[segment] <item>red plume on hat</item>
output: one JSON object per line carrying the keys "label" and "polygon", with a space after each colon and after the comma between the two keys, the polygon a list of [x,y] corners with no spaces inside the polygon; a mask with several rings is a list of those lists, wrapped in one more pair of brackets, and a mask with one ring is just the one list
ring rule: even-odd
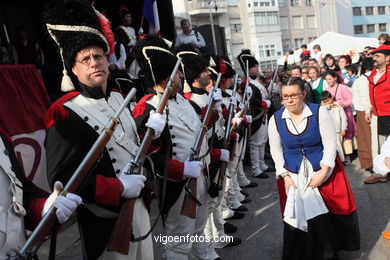
{"label": "red plume on hat", "polygon": [[220,62],[219,67],[220,73],[223,75],[225,75],[227,71],[227,66],[226,61],[222,58],[221,57],[219,64]]}
{"label": "red plume on hat", "polygon": [[110,21],[101,13],[95,9],[94,9],[96,14],[98,18],[98,22],[99,22],[102,33],[106,39],[109,46],[109,54],[111,54],[114,52],[115,48],[115,38],[114,34],[111,29]]}
{"label": "red plume on hat", "polygon": [[385,54],[386,55],[390,55],[390,42],[387,41],[382,44],[382,45],[370,52],[370,54],[381,53]]}

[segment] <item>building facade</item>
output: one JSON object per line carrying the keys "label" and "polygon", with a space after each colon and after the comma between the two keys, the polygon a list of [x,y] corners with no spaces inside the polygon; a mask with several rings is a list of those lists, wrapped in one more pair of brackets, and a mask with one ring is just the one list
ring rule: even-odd
{"label": "building facade", "polygon": [[378,37],[379,34],[384,33],[390,33],[390,0],[352,0],[352,12],[353,16],[352,18],[354,35],[364,37]]}
{"label": "building facade", "polygon": [[281,56],[283,52],[281,26],[280,28],[279,7],[278,2],[274,0],[240,0],[240,12],[241,16],[244,47],[249,48],[259,61],[261,69],[272,69],[276,68],[277,58]]}
{"label": "building facade", "polygon": [[279,0],[280,16],[280,21],[282,36],[283,51],[287,51],[300,48],[302,44],[307,44],[314,40],[319,36],[318,23],[318,18],[316,14],[315,5],[315,0]]}

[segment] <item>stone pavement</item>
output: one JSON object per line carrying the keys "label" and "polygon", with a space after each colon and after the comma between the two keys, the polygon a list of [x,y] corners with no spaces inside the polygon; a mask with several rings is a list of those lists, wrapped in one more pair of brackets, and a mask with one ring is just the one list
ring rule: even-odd
{"label": "stone pavement", "polygon": [[[223,260],[249,259],[270,260],[281,259],[282,241],[282,223],[278,196],[274,174],[270,174],[272,178],[264,179],[255,179],[259,186],[255,188],[247,189],[253,202],[245,205],[249,210],[244,218],[240,220],[231,220],[230,222],[238,227],[238,232],[234,234],[242,239],[242,244],[238,246],[219,250],[217,251]],[[360,225],[361,239],[361,250],[354,252],[341,251],[339,255],[341,260],[353,260],[357,259],[366,260],[390,260],[390,250],[385,239],[381,235],[381,231],[390,230],[390,182],[384,183],[370,184],[370,185],[362,183],[361,178],[367,173],[359,169],[359,164],[356,159],[352,164],[346,167],[346,171],[356,200]],[[59,237],[58,253],[61,253],[57,259],[68,259],[77,260],[82,259],[78,236],[77,227],[73,227]],[[155,259],[163,259],[162,255],[164,250],[162,244],[158,244],[154,242],[154,251]],[[48,246],[46,244],[40,251],[41,255],[41,259],[47,259]],[[160,222],[154,231],[154,235],[165,234]],[[153,221],[158,213],[155,207],[151,215]]]}

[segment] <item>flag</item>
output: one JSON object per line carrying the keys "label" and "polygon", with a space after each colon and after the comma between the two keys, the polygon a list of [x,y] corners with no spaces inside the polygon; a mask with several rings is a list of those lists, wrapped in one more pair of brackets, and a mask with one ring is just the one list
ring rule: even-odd
{"label": "flag", "polygon": [[157,4],[157,0],[144,0],[143,9],[142,14],[145,19],[148,20],[149,24],[149,34],[153,34],[155,33],[159,35],[161,35],[160,31],[160,27],[158,11]]}
{"label": "flag", "polygon": [[44,146],[45,134],[45,114],[51,103],[41,76],[39,72],[34,65],[0,65],[0,128],[12,138],[13,143],[16,156],[28,180],[32,181],[40,188],[50,192],[46,171],[46,154]]}

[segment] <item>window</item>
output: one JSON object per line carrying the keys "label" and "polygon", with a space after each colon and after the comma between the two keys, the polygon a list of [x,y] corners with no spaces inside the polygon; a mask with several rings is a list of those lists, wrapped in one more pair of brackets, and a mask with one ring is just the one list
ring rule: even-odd
{"label": "window", "polygon": [[237,23],[239,24],[231,24],[231,28],[232,32],[241,32],[242,25],[240,24],[242,23]]}
{"label": "window", "polygon": [[385,15],[386,13],[385,6],[378,6],[378,15]]}
{"label": "window", "polygon": [[387,28],[386,23],[382,23],[380,24],[379,25],[379,32],[386,32],[387,30],[386,26]]}
{"label": "window", "polygon": [[273,61],[266,61],[260,62],[260,69],[262,70],[269,69],[274,70],[272,69],[276,68],[277,65],[277,61],[275,60],[271,60]]}
{"label": "window", "polygon": [[290,50],[290,40],[288,39],[284,40],[282,40],[283,48],[284,51],[289,50]]}
{"label": "window", "polygon": [[353,16],[361,16],[362,14],[362,12],[361,7],[353,7]]}
{"label": "window", "polygon": [[260,57],[262,58],[267,57],[271,57],[276,56],[276,54],[275,45],[262,45],[258,47],[260,48],[259,49]]}
{"label": "window", "polygon": [[292,16],[292,20],[293,28],[296,29],[303,29],[303,21],[302,16]]}
{"label": "window", "polygon": [[275,12],[255,12],[255,25],[268,25],[279,24],[278,16],[278,12],[274,11]]}
{"label": "window", "polygon": [[316,39],[318,38],[316,37],[308,37],[308,41],[309,43],[315,40]]}
{"label": "window", "polygon": [[354,28],[354,33],[357,34],[363,34],[363,25],[355,25]]}
{"label": "window", "polygon": [[290,0],[291,6],[300,6],[300,0]]}
{"label": "window", "polygon": [[374,13],[374,8],[372,7],[366,7],[366,15],[373,15]]}
{"label": "window", "polygon": [[275,6],[276,4],[275,5],[275,0],[271,0],[271,6]]}
{"label": "window", "polygon": [[307,28],[317,28],[317,26],[316,17],[314,15],[311,15],[306,17],[307,19]]}
{"label": "window", "polygon": [[278,1],[279,7],[285,7],[286,3],[285,5],[285,0],[280,0]]}
{"label": "window", "polygon": [[288,19],[289,18],[285,16],[281,16],[280,18],[281,30],[287,30],[289,29],[288,24],[289,24]]}
{"label": "window", "polygon": [[305,6],[314,6],[314,0],[305,0]]}
{"label": "window", "polygon": [[260,2],[260,6],[270,6],[270,2]]}
{"label": "window", "polygon": [[375,24],[368,24],[367,27],[367,33],[374,33],[375,31]]}
{"label": "window", "polygon": [[254,2],[254,7],[257,7],[258,6],[258,2]]}
{"label": "window", "polygon": [[294,40],[295,48],[297,48],[297,49],[301,47],[302,44],[303,46],[304,40],[303,38],[297,38],[295,39]]}

